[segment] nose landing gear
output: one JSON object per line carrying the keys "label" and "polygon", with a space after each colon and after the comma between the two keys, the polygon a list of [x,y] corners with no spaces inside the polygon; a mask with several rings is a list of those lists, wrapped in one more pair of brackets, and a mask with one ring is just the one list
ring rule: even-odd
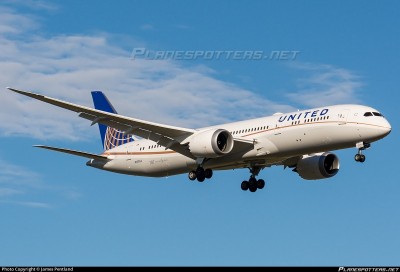
{"label": "nose landing gear", "polygon": [[358,153],[354,156],[355,161],[363,163],[364,162],[365,162],[366,157],[362,153],[362,151],[370,147],[371,145],[369,143],[359,142],[361,143],[357,143],[356,146],[358,149]]}

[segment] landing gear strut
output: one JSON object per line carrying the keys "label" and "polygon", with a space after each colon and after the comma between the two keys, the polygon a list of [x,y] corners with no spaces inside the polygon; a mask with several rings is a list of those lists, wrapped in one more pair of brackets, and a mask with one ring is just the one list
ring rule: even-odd
{"label": "landing gear strut", "polygon": [[241,184],[241,188],[244,192],[245,191],[249,190],[250,192],[254,192],[258,189],[263,189],[265,186],[265,181],[262,179],[257,180],[256,177],[259,173],[261,169],[260,167],[251,167],[250,170],[251,175],[248,181],[243,181]]}
{"label": "landing gear strut", "polygon": [[212,177],[213,173],[214,172],[210,169],[204,169],[204,168],[200,166],[194,171],[190,171],[188,175],[188,176],[190,180],[194,180],[196,179],[200,182],[202,182],[206,179],[210,179]]}
{"label": "landing gear strut", "polygon": [[354,156],[355,161],[363,163],[364,162],[365,162],[366,157],[362,153],[362,151],[370,147],[371,145],[369,143],[359,142],[361,143],[357,143],[356,146],[358,149],[358,153]]}

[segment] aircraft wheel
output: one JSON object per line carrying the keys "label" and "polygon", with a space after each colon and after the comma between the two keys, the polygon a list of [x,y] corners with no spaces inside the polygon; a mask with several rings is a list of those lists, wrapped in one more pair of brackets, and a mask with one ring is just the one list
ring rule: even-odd
{"label": "aircraft wheel", "polygon": [[193,181],[194,180],[195,180],[197,176],[196,177],[196,172],[194,171],[190,171],[188,174],[188,178]]}
{"label": "aircraft wheel", "polygon": [[213,172],[212,169],[207,169],[203,172],[205,173],[205,178],[209,179],[213,176]]}
{"label": "aircraft wheel", "polygon": [[258,187],[254,184],[250,184],[249,189],[250,192],[256,192],[257,188]]}
{"label": "aircraft wheel", "polygon": [[197,177],[197,181],[199,182],[203,182],[205,179],[205,177],[203,176],[201,177]]}
{"label": "aircraft wheel", "polygon": [[249,188],[249,182],[247,181],[243,181],[241,184],[241,188],[243,191],[247,191]]}
{"label": "aircraft wheel", "polygon": [[199,182],[203,182],[205,179],[206,178],[204,169],[200,167],[196,170],[196,175],[197,179]]}
{"label": "aircraft wheel", "polygon": [[263,179],[259,179],[257,182],[257,188],[259,189],[263,189],[265,186],[265,181]]}

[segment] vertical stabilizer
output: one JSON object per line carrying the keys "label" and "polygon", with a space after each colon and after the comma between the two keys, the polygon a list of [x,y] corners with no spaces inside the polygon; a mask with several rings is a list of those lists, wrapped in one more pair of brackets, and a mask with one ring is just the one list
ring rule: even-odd
{"label": "vertical stabilizer", "polygon": [[[134,138],[130,135],[111,127],[98,123],[101,138],[103,146],[105,151],[120,145],[130,142],[134,141]],[[101,110],[103,111],[118,114],[108,99],[100,90],[91,92],[95,109]]]}

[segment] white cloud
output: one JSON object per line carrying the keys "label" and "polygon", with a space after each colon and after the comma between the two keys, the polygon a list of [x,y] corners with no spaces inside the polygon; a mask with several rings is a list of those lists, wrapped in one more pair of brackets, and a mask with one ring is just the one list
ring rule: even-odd
{"label": "white cloud", "polygon": [[47,203],[42,202],[28,201],[14,201],[0,200],[0,203],[12,205],[16,205],[23,206],[31,208],[44,208],[48,209],[53,207]]}
{"label": "white cloud", "polygon": [[22,205],[27,207],[40,208],[49,208],[50,205],[42,201],[32,201],[31,198],[38,198],[37,193],[48,189],[40,179],[40,175],[25,168],[0,159],[0,203],[15,205]]}
{"label": "white cloud", "polygon": [[[47,95],[86,105],[92,106],[90,91],[103,89],[120,113],[144,119],[189,127],[198,127],[253,117],[258,117],[264,114],[293,109],[289,106],[275,103],[237,86],[211,77],[214,72],[209,68],[200,66],[188,68],[169,60],[130,60],[130,53],[110,44],[106,35],[83,36],[79,35],[63,35],[48,37],[37,35],[28,36],[3,33],[0,37],[0,42],[4,47],[0,54],[0,81],[3,85],[28,90],[34,90]],[[5,91],[0,94],[4,104],[0,118],[0,132],[4,135],[27,135],[42,139],[62,139],[77,140],[97,136],[97,131],[90,128],[88,122],[77,117],[75,113],[71,113],[10,92]],[[4,9],[6,15],[11,13],[10,19],[5,24],[17,27],[22,16]],[[24,15],[25,20],[35,20]]]}
{"label": "white cloud", "polygon": [[21,7],[26,7],[33,10],[40,10],[53,11],[58,9],[58,8],[55,4],[48,1],[43,0],[2,0],[2,4],[5,5]]}
{"label": "white cloud", "polygon": [[42,202],[26,201],[22,201],[18,202],[15,202],[15,204],[21,205],[34,208],[52,208],[52,206],[47,203]]}
{"label": "white cloud", "polygon": [[[85,105],[92,106],[90,91],[99,89],[105,92],[120,114],[168,124],[194,128],[237,120],[241,120],[279,112],[294,110],[294,107],[272,101],[238,86],[215,78],[216,71],[204,66],[184,67],[180,62],[169,60],[130,59],[130,52],[111,44],[110,34],[100,34],[88,36],[80,35],[62,35],[46,37],[38,34],[27,35],[31,25],[37,25],[35,18],[15,13],[12,9],[0,9],[4,31],[0,33],[0,44],[3,48],[0,52],[0,82],[6,86],[36,91],[46,95]],[[89,127],[89,122],[80,119],[76,114],[3,90],[0,94],[3,103],[0,116],[0,134],[7,136],[21,135],[44,139],[87,140],[98,135],[97,129]],[[300,64],[294,67],[307,76],[300,80],[296,91],[286,94],[290,100],[309,107],[344,102],[357,102],[356,89],[362,85],[356,76],[348,70],[337,68],[327,65]]]}
{"label": "white cloud", "polygon": [[[35,29],[39,26],[33,19],[32,17],[26,16],[19,14],[14,13],[12,9],[0,6],[0,35],[9,34],[20,34],[26,31]],[[4,46],[3,42],[8,42],[2,40],[1,43],[2,47]],[[3,51],[2,54],[3,56]]]}
{"label": "white cloud", "polygon": [[30,171],[20,166],[12,164],[0,158],[0,185],[8,184],[11,185],[20,185],[32,187],[36,187],[40,186],[39,181],[40,176],[38,173]]}
{"label": "white cloud", "polygon": [[10,188],[1,188],[0,186],[0,197],[9,196],[14,195],[21,194],[24,193],[19,190],[14,189]]}
{"label": "white cloud", "polygon": [[79,200],[82,196],[78,189],[54,183],[55,182],[49,183],[43,180],[43,176],[36,172],[30,170],[25,167],[11,163],[1,158],[0,159],[0,203],[11,205],[16,205],[34,208],[50,208],[54,207],[54,199],[59,203],[65,201],[74,201]]}
{"label": "white cloud", "polygon": [[181,29],[186,30],[192,28],[190,26],[183,24],[176,24],[172,26],[176,28],[178,29]]}
{"label": "white cloud", "polygon": [[151,24],[144,24],[140,26],[140,29],[143,30],[154,30],[154,26]]}
{"label": "white cloud", "polygon": [[297,63],[291,66],[296,69],[299,69],[307,75],[298,81],[297,91],[287,94],[288,98],[293,101],[310,107],[316,107],[326,105],[331,105],[343,103],[358,103],[361,101],[358,97],[358,89],[363,85],[359,76],[348,70],[341,68],[337,68],[330,65],[326,65],[305,63],[301,64]]}

